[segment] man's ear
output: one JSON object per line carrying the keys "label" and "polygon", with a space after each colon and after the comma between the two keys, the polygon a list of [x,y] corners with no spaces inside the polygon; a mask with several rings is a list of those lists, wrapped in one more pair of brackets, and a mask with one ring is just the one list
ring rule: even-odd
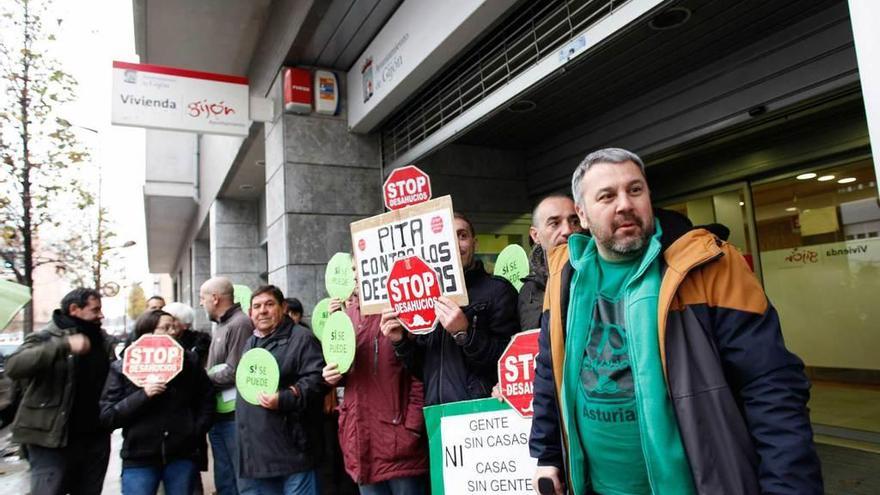
{"label": "man's ear", "polygon": [[575,210],[580,222],[582,230],[589,230],[589,223],[586,215],[584,211],[580,206],[576,204],[575,206]]}
{"label": "man's ear", "polygon": [[530,226],[529,231],[529,235],[534,244],[540,244],[539,242],[538,235],[538,231],[536,227],[532,226]]}

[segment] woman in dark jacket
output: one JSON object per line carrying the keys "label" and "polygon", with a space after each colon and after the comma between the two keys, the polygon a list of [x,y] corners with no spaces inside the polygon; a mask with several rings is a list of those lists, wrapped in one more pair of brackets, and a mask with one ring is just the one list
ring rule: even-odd
{"label": "woman in dark jacket", "polygon": [[[113,363],[100,402],[102,423],[110,429],[123,428],[124,440],[121,455],[123,461],[122,480],[123,495],[155,495],[161,480],[167,495],[190,495],[196,473],[200,442],[210,426],[214,405],[213,389],[203,369],[199,366],[197,356],[187,351],[182,371],[166,384],[149,384],[141,389],[122,374],[122,359]],[[139,338],[147,333],[166,334],[172,333],[175,325],[173,317],[162,311],[150,311],[141,316],[136,323],[135,337]]]}

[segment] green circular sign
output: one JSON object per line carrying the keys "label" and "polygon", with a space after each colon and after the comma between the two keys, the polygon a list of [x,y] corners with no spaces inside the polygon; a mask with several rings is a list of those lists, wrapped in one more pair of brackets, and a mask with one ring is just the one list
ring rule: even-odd
{"label": "green circular sign", "polygon": [[339,373],[344,373],[348,371],[353,361],[355,353],[356,341],[354,328],[349,316],[342,311],[337,311],[330,315],[327,320],[323,335],[322,344],[324,358],[326,363],[337,363]]}
{"label": "green circular sign", "polygon": [[354,272],[352,269],[352,256],[348,253],[339,252],[333,255],[327,265],[325,272],[325,287],[330,297],[345,300],[351,295],[355,287],[356,283]]}
{"label": "green circular sign", "polygon": [[[235,410],[235,388],[230,387],[230,388],[217,393],[216,398],[215,410],[219,413],[228,413]],[[216,373],[227,367],[226,363],[222,363],[211,367],[208,371],[209,375]]]}
{"label": "green circular sign", "polygon": [[330,298],[326,298],[319,301],[314,307],[311,320],[313,332],[318,339],[322,340],[324,328],[330,315],[329,308]]}
{"label": "green circular sign", "polygon": [[278,391],[279,375],[279,368],[274,356],[264,348],[254,348],[244,353],[236,368],[236,388],[243,399],[252,404],[259,405],[259,393],[273,394]]}
{"label": "green circular sign", "polygon": [[527,253],[519,244],[511,244],[504,248],[498,256],[495,263],[494,271],[494,275],[499,276],[507,280],[519,291],[523,285],[521,279],[527,276],[529,272],[529,262]]}

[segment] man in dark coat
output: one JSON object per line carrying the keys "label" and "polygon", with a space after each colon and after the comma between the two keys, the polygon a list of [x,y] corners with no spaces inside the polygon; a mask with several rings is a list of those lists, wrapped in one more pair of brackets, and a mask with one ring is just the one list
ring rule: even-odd
{"label": "man in dark coat", "polygon": [[383,334],[392,341],[396,355],[412,374],[424,382],[425,392],[425,406],[488,397],[497,380],[497,362],[512,336],[520,330],[517,315],[517,292],[504,278],[488,275],[480,261],[475,259],[476,239],[472,223],[463,215],[456,213],[454,222],[469,301],[467,307],[461,308],[451,300],[441,296],[435,306],[440,327],[429,334],[416,337],[404,332],[395,312],[389,310],[383,313],[380,325]]}
{"label": "man in dark coat", "polygon": [[245,351],[260,347],[271,353],[278,365],[279,371],[278,391],[271,394],[260,394],[260,405],[249,404],[239,394],[236,405],[236,415],[239,476],[261,494],[280,494],[315,495],[319,493],[315,464],[321,450],[321,420],[323,397],[327,390],[322,377],[322,370],[325,364],[319,342],[311,331],[295,324],[284,315],[284,296],[277,287],[269,285],[258,288],[253,294],[251,302],[251,317],[255,326],[254,334],[245,344]]}
{"label": "man in dark coat", "polygon": [[13,441],[23,444],[27,449],[31,470],[31,494],[59,494],[63,493],[96,494],[101,492],[110,452],[110,432],[100,425],[98,404],[111,362],[115,357],[108,339],[101,327],[102,314],[101,295],[93,289],[78,288],[65,295],[47,328],[28,336],[19,349],[6,360],[5,371],[10,378],[21,381],[24,392],[13,426]]}
{"label": "man in dark coat", "polygon": [[529,230],[531,239],[536,245],[530,257],[530,274],[522,279],[523,285],[519,294],[518,307],[521,327],[523,330],[539,328],[542,311],[547,275],[546,255],[555,247],[566,243],[569,236],[582,230],[575,208],[574,201],[566,194],[556,193],[543,198],[533,210],[532,224]]}

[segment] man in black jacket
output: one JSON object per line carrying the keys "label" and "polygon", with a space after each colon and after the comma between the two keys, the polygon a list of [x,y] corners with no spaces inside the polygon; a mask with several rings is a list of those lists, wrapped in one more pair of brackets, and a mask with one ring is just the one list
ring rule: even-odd
{"label": "man in black jacket", "polygon": [[13,427],[13,441],[26,445],[31,469],[31,494],[54,494],[69,493],[88,494],[101,492],[110,452],[110,432],[101,426],[99,419],[99,400],[112,360],[116,359],[100,323],[103,318],[100,293],[92,289],[78,288],[65,295],[47,328],[28,336],[22,346],[5,362],[7,375],[14,380],[21,380],[24,393]]}
{"label": "man in black jacket", "polygon": [[383,332],[394,344],[395,354],[413,374],[425,383],[425,406],[488,397],[497,379],[497,362],[512,336],[520,330],[517,315],[517,292],[506,279],[487,274],[480,261],[475,259],[476,239],[472,223],[462,215],[456,212],[454,222],[469,301],[468,306],[462,308],[446,297],[439,297],[435,307],[441,328],[429,334],[414,337],[404,332],[395,312],[389,310],[383,313],[380,325]]}
{"label": "man in black jacket", "polygon": [[244,481],[259,494],[278,494],[317,495],[319,491],[315,468],[316,458],[321,451],[321,420],[323,397],[327,390],[322,377],[322,370],[325,365],[320,344],[312,332],[296,324],[285,315],[283,294],[276,286],[261,286],[253,293],[250,313],[255,327],[254,334],[245,344],[245,351],[259,347],[269,351],[277,362],[279,370],[278,391],[272,394],[260,394],[260,405],[249,404],[239,394],[236,405],[237,440],[240,483]]}
{"label": "man in black jacket", "polygon": [[523,285],[520,291],[518,305],[521,329],[525,330],[539,328],[547,279],[547,255],[554,247],[566,243],[569,236],[582,230],[575,208],[574,201],[566,194],[556,193],[547,196],[538,203],[533,211],[532,224],[529,230],[530,237],[536,245],[530,258],[530,274],[522,279]]}

